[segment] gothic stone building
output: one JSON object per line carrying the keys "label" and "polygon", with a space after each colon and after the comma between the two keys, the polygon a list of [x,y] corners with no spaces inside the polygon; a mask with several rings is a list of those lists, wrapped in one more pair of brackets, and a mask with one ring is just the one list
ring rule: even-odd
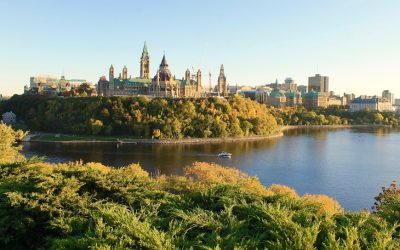
{"label": "gothic stone building", "polygon": [[133,78],[130,75],[128,78],[128,71],[126,65],[123,69],[121,73],[117,79],[114,74],[114,68],[112,64],[109,70],[109,81],[107,81],[105,76],[101,77],[98,83],[98,94],[105,96],[133,96],[146,95],[154,97],[175,97],[179,98],[186,97],[201,97],[202,93],[201,78],[201,72],[199,69],[196,75],[191,76],[189,70],[186,71],[185,77],[180,80],[176,79],[172,74],[169,68],[165,55],[163,57],[159,68],[153,79],[150,79],[150,60],[146,44],[145,42],[140,62],[140,76]]}

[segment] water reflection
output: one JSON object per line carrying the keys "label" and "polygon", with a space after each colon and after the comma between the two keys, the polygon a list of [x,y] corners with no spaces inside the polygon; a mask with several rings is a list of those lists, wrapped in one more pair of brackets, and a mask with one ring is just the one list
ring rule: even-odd
{"label": "water reflection", "polygon": [[[235,166],[235,159],[246,157],[246,155],[253,154],[267,150],[278,142],[275,138],[271,140],[210,144],[192,144],[170,145],[146,145],[124,144],[118,146],[114,143],[98,144],[91,143],[81,144],[71,143],[65,144],[57,143],[53,144],[47,143],[25,143],[23,152],[28,156],[33,155],[45,156],[51,162],[61,162],[81,160],[84,162],[100,162],[107,165],[118,167],[125,166],[131,163],[138,163],[144,168],[150,172],[154,172],[159,171],[163,174],[181,174],[182,168],[196,161],[214,162],[226,165]],[[234,155],[234,159],[221,159],[216,156],[222,151],[230,152]]]}

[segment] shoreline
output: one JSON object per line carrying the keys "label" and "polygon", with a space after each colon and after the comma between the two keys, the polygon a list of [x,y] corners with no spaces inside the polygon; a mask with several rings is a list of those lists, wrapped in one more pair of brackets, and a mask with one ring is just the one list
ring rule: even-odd
{"label": "shoreline", "polygon": [[[283,131],[279,131],[278,133],[270,135],[260,136],[237,137],[215,138],[197,138],[175,139],[129,139],[107,140],[98,140],[94,139],[90,140],[47,140],[33,139],[30,137],[38,136],[42,135],[39,133],[33,134],[28,138],[24,138],[23,142],[36,143],[60,143],[64,144],[71,143],[69,144],[83,143],[87,144],[92,143],[98,143],[129,144],[136,144],[140,145],[147,144],[200,144],[219,143],[224,142],[250,141],[259,140],[263,140],[277,138],[284,136]],[[45,133],[49,136],[51,134]],[[55,133],[51,135],[56,135]]]}
{"label": "shoreline", "polygon": [[357,125],[286,125],[282,127],[281,131],[291,130],[296,129],[338,129],[357,128],[392,128],[392,126],[390,125],[369,124],[368,124],[361,124]]}
{"label": "shoreline", "polygon": [[[135,144],[207,144],[212,143],[233,142],[246,141],[265,140],[270,139],[279,138],[284,136],[284,131],[299,129],[337,129],[360,128],[392,128],[388,125],[382,125],[370,124],[368,125],[289,125],[281,126],[278,132],[274,134],[270,135],[260,136],[255,135],[246,137],[237,137],[215,138],[196,138],[174,139],[140,139],[142,138],[134,139],[106,138],[81,139],[69,140],[52,140],[34,139],[34,137],[46,135],[54,136],[55,137],[61,134],[53,133],[39,133],[28,134],[21,142],[38,143],[60,143],[64,144],[69,143],[73,144],[80,143],[85,143],[87,144],[92,143]],[[65,136],[69,136],[74,137],[71,135],[62,135]]]}

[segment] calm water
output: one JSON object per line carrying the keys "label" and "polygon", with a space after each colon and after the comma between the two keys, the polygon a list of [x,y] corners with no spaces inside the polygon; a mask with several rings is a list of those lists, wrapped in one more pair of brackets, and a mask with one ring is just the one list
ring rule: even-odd
{"label": "calm water", "polygon": [[[306,129],[287,131],[284,137],[270,140],[246,142],[197,145],[130,145],[126,144],[119,147],[114,144],[62,144],[28,143],[24,144],[24,153],[29,156],[33,154],[47,157],[47,161],[54,162],[74,161],[81,159],[85,162],[93,161],[115,166],[123,166],[133,162],[137,163],[150,172],[160,172],[166,174],[180,174],[183,167],[195,161],[215,162],[223,165],[235,167],[249,174],[258,176],[261,182],[266,185],[277,183],[287,185],[296,189],[299,194],[310,193],[319,193],[326,194],[338,200],[346,209],[351,210],[370,208],[373,204],[373,198],[379,193],[381,186],[388,186],[392,180],[400,180],[400,167],[398,163],[398,155],[400,151],[400,130],[394,129],[377,128],[375,129]],[[219,159],[216,155],[222,151],[232,152],[232,159]]]}

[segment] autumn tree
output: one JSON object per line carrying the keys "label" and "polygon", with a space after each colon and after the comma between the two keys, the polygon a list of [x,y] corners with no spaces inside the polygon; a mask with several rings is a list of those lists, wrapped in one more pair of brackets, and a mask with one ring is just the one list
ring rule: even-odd
{"label": "autumn tree", "polygon": [[0,125],[0,164],[3,163],[10,163],[22,160],[24,158],[19,152],[21,148],[22,147],[16,146],[13,145],[17,142],[16,141],[23,139],[22,138],[27,134],[20,130],[16,131],[15,131],[9,126],[1,122]]}

